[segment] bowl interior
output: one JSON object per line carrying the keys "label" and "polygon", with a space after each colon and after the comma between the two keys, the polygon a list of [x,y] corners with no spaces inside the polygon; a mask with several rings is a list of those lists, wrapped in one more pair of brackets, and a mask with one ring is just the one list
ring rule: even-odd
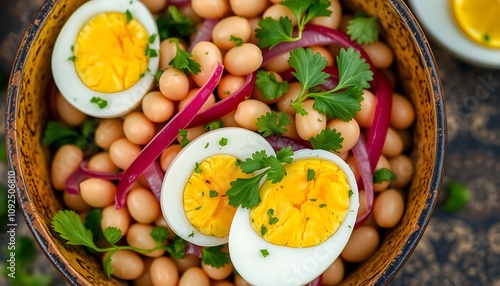
{"label": "bowl interior", "polygon": [[[68,245],[51,229],[50,222],[52,217],[63,205],[50,186],[48,150],[40,144],[47,118],[45,93],[51,79],[50,62],[52,49],[59,30],[70,15],[85,0],[53,0],[45,3],[26,32],[13,67],[6,108],[6,133],[10,167],[16,174],[19,202],[28,225],[49,259],[69,282],[76,285],[118,285],[123,283],[116,279],[108,280],[102,270],[101,263],[88,254],[83,248]],[[415,177],[407,193],[407,207],[402,221],[394,228],[387,232],[377,253],[355,270],[344,280],[345,284],[362,285],[387,282],[394,276],[411,253],[423,232],[432,213],[438,195],[443,169],[446,130],[443,97],[436,65],[425,37],[404,3],[397,1],[354,0],[344,3],[378,18],[385,39],[392,47],[395,53],[399,82],[413,103],[418,116],[414,130],[414,147],[411,156],[415,163]]]}

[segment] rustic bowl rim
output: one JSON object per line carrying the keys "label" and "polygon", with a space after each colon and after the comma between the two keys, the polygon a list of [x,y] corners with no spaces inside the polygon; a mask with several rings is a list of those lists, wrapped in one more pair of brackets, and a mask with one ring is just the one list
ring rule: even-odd
{"label": "rustic bowl rim", "polygon": [[[443,91],[441,84],[436,61],[423,31],[413,15],[403,0],[390,0],[389,2],[404,22],[407,29],[411,30],[413,39],[418,45],[420,55],[423,59],[430,77],[437,80],[432,86],[435,98],[434,106],[436,113],[435,123],[437,132],[435,163],[428,191],[429,194],[425,201],[428,207],[422,209],[417,221],[418,228],[410,235],[407,241],[402,247],[400,253],[374,282],[376,285],[388,283],[399,271],[414,250],[421,238],[430,220],[436,205],[443,177],[446,151],[446,116]],[[7,94],[5,120],[5,139],[7,148],[9,171],[13,168],[19,169],[20,163],[17,140],[15,115],[16,115],[17,100],[19,96],[19,86],[24,70],[24,63],[30,52],[31,45],[38,35],[46,20],[46,16],[50,14],[54,7],[61,0],[46,0],[42,5],[27,28],[19,47],[12,67]],[[16,186],[16,192],[19,205],[25,221],[40,247],[50,262],[67,281],[76,285],[76,277],[72,276],[67,266],[55,256],[48,253],[48,245],[52,243],[36,230],[34,223],[30,220],[28,208],[34,209],[31,201],[23,201],[23,192],[26,192],[26,185],[23,179],[18,175]]]}

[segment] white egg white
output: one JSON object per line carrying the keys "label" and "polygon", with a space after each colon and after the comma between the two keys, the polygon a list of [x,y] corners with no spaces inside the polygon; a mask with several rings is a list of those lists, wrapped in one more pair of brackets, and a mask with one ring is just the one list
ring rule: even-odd
{"label": "white egg white", "polygon": [[[64,25],[59,34],[53,50],[51,62],[52,71],[55,83],[60,92],[70,104],[84,113],[93,117],[104,118],[118,117],[124,115],[139,106],[141,100],[151,87],[154,79],[154,74],[158,67],[159,61],[159,57],[154,57],[149,59],[148,68],[150,72],[146,72],[142,78],[133,86],[121,92],[111,93],[104,93],[92,90],[82,83],[77,73],[73,61],[68,59],[73,55],[71,48],[74,44],[79,32],[87,22],[99,14],[110,12],[117,12],[124,13],[128,10],[144,27],[150,36],[154,34],[158,35],[158,30],[154,17],[143,3],[137,0],[93,0],[87,2],[78,8],[70,17]],[[97,104],[90,102],[93,97],[101,98],[107,101],[108,105],[101,109]],[[156,37],[153,43],[149,44],[150,49],[159,50],[160,37]]]}
{"label": "white egg white", "polygon": [[[354,227],[359,206],[358,191],[355,177],[348,165],[339,157],[333,153],[321,150],[299,150],[294,153],[294,160],[314,157],[333,162],[346,174],[348,183],[353,192],[350,198],[349,210],[344,221],[336,232],[324,242],[316,246],[303,248],[296,248],[276,245],[266,241],[253,229],[250,219],[250,210],[239,207],[233,220],[229,235],[229,252],[231,260],[236,270],[249,284],[262,286],[267,285],[273,286],[288,285],[304,285],[312,281],[327,269],[341,253],[349,239]],[[265,257],[260,250],[265,250],[270,254]]]}
{"label": "white egg white", "polygon": [[[228,242],[228,236],[220,238],[203,234],[197,231],[189,221],[184,211],[183,200],[183,193],[186,182],[194,171],[195,165],[212,156],[221,154],[232,155],[241,160],[249,159],[254,152],[263,150],[269,155],[275,155],[274,149],[271,146],[263,137],[254,132],[241,128],[231,127],[227,127],[208,132],[195,139],[182,149],[172,162],[167,170],[163,181],[160,202],[163,214],[170,228],[181,238],[194,244],[202,246],[217,246]],[[227,145],[221,146],[219,142],[222,138],[227,138]]]}

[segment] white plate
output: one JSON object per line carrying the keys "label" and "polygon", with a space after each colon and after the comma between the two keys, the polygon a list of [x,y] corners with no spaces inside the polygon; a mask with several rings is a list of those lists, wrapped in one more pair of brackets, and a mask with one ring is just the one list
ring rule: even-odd
{"label": "white plate", "polygon": [[453,18],[450,6],[450,0],[408,0],[411,10],[428,35],[438,42],[456,56],[466,62],[479,66],[491,68],[500,69],[500,49],[489,48],[476,43],[467,37],[456,24]]}

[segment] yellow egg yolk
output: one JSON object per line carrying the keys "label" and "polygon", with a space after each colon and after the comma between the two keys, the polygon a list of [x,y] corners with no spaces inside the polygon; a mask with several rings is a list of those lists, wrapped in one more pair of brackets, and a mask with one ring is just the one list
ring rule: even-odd
{"label": "yellow egg yolk", "polygon": [[342,223],[348,212],[350,196],[350,188],[345,174],[338,166],[331,162],[314,158],[308,158],[295,161],[285,166],[286,174],[281,182],[274,184],[270,181],[265,182],[260,191],[261,203],[250,211],[250,215],[252,226],[264,239],[273,244],[292,247],[308,247],[318,245],[332,236]]}
{"label": "yellow egg yolk", "polygon": [[147,31],[140,22],[124,13],[103,13],[96,16],[85,25],[78,34],[74,46],[72,47],[73,51],[75,68],[80,79],[88,88],[100,92],[107,93],[120,92],[125,90],[137,83],[145,72],[148,66],[148,58],[145,53],[149,43],[149,37]]}
{"label": "yellow egg yolk", "polygon": [[489,47],[500,48],[500,26],[498,23],[498,19],[500,19],[500,0],[451,0],[451,7],[452,13],[457,24],[461,29],[469,38],[478,43]]}
{"label": "yellow egg yolk", "polygon": [[230,182],[239,178],[248,178],[252,175],[243,173],[237,165],[237,158],[230,155],[214,155],[204,160],[200,163],[194,166],[194,171],[189,178],[184,188],[183,197],[184,210],[189,221],[199,233],[219,237],[224,237],[228,235],[232,220],[237,209],[228,204],[228,198],[225,193],[230,187]]}

